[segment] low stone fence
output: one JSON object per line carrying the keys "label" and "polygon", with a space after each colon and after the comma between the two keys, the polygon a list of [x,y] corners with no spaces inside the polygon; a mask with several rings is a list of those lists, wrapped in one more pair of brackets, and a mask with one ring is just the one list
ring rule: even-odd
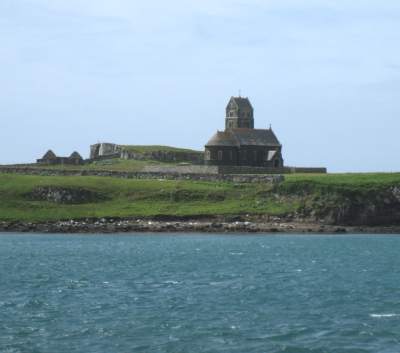
{"label": "low stone fence", "polygon": [[225,175],[234,174],[282,174],[305,173],[316,173],[327,174],[327,168],[315,168],[293,167],[272,168],[244,166],[222,166],[200,165],[187,165],[167,166],[161,165],[150,165],[144,167],[143,171],[146,172],[166,173],[193,174],[221,174]]}
{"label": "low stone fence", "polygon": [[132,172],[88,170],[70,170],[50,169],[27,167],[12,167],[0,166],[0,173],[4,173],[47,176],[87,176],[110,177],[130,179],[144,179],[167,180],[188,180],[205,181],[218,182],[225,181],[239,183],[278,183],[284,181],[284,176],[275,174],[273,175],[249,174],[211,174],[189,173],[172,173],[150,172]]}
{"label": "low stone fence", "polygon": [[327,168],[323,167],[285,167],[286,170],[288,170],[284,173],[304,173],[309,174],[307,173],[313,174],[311,173],[320,174],[326,174],[327,172]]}
{"label": "low stone fence", "polygon": [[142,172],[151,173],[168,173],[189,174],[221,174],[218,166],[194,165],[148,165],[143,168]]}
{"label": "low stone fence", "polygon": [[223,174],[283,174],[306,173],[318,173],[327,174],[327,168],[317,168],[295,167],[289,167],[273,168],[263,167],[241,166],[217,166],[218,170],[218,173]]}
{"label": "low stone fence", "polygon": [[197,152],[175,151],[167,151],[161,150],[157,151],[139,152],[127,150],[122,147],[120,158],[124,159],[143,160],[154,160],[164,162],[187,162],[197,164],[202,164],[204,160],[204,152]]}

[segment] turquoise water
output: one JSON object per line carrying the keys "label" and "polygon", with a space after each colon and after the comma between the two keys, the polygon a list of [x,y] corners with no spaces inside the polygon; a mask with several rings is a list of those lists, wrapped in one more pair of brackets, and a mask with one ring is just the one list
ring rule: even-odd
{"label": "turquoise water", "polygon": [[173,353],[222,352],[254,353],[269,352],[380,352],[400,353],[400,236],[385,236],[223,235],[40,235],[2,234],[0,238],[0,352],[144,352],[169,352]]}

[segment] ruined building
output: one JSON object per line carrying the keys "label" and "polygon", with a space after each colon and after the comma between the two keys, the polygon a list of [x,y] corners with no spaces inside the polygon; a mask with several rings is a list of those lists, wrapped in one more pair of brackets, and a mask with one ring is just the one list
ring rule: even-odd
{"label": "ruined building", "polygon": [[208,142],[205,146],[205,164],[210,165],[252,166],[257,167],[282,168],[284,164],[282,156],[282,146],[271,128],[267,129],[254,129],[254,110],[248,98],[238,97],[231,97],[231,98],[226,108],[225,131],[218,131]]}
{"label": "ruined building", "polygon": [[72,165],[80,165],[84,163],[84,161],[82,157],[78,152],[74,152],[68,157],[64,157],[56,156],[56,155],[52,150],[48,150],[42,158],[37,160],[38,165],[39,164],[50,165],[61,165],[65,164]]}

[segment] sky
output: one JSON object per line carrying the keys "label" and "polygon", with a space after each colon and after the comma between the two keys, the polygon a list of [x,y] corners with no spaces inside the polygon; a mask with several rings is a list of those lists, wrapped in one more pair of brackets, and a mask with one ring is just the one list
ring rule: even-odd
{"label": "sky", "polygon": [[231,96],[240,94],[249,98],[255,110],[255,124],[257,128],[266,128],[271,124],[282,145],[285,164],[292,166],[326,166],[330,172],[400,171],[400,2],[396,0],[173,0],[0,0],[0,164],[33,162],[51,148],[57,155],[68,155],[76,150],[88,158],[90,145],[99,142],[111,142],[121,144],[155,144],[201,149],[216,130],[223,130],[226,104]]}

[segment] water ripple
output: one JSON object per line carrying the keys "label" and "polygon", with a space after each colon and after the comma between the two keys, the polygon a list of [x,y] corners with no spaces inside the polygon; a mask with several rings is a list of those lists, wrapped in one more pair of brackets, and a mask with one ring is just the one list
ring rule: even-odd
{"label": "water ripple", "polygon": [[0,352],[20,353],[33,352],[87,352],[190,353],[221,352],[238,353],[311,352],[315,353],[368,352],[393,353],[399,351],[400,307],[398,296],[400,289],[400,236],[283,236],[167,235],[146,235],[83,236],[75,235],[1,235],[0,243]]}

